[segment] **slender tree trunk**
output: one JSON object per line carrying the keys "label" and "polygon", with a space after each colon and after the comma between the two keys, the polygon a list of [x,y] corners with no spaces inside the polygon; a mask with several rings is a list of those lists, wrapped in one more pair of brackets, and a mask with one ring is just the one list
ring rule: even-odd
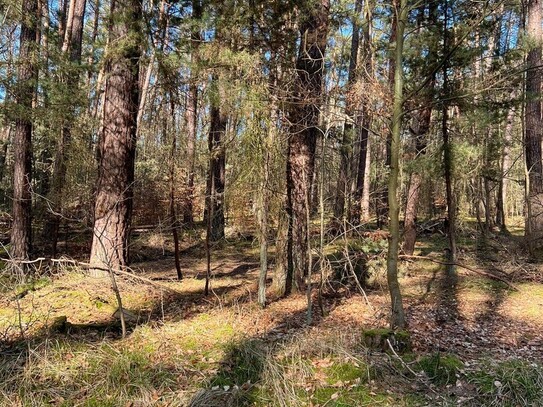
{"label": "slender tree trunk", "polygon": [[399,203],[398,194],[399,160],[401,145],[400,137],[403,115],[403,52],[404,32],[408,14],[407,0],[395,0],[394,12],[397,16],[396,31],[394,86],[394,99],[390,154],[391,152],[390,170],[388,186],[389,230],[390,235],[387,259],[387,278],[391,300],[391,329],[403,329],[406,325],[401,292],[398,280],[398,257],[400,232],[399,231]]}
{"label": "slender tree trunk", "polygon": [[[415,159],[425,154],[427,145],[427,137],[430,127],[432,112],[433,95],[436,79],[436,75],[433,71],[437,60],[437,49],[433,45],[430,49],[428,69],[424,69],[421,76],[424,78],[430,77],[431,78],[424,90],[425,92],[420,109],[415,116],[413,123],[410,129],[414,140],[414,149]],[[402,248],[403,252],[408,255],[412,255],[414,251],[417,234],[416,224],[420,193],[423,178],[420,170],[415,169],[411,175],[407,196],[404,221],[404,232]],[[433,25],[437,24],[437,4],[429,4],[429,24]],[[422,6],[420,16],[424,15],[424,8],[427,6]]]}
{"label": "slender tree trunk", "polygon": [[[383,227],[388,223],[387,214],[391,211],[388,207],[388,185],[385,184],[377,197],[376,207],[377,223],[378,229]],[[396,63],[397,63],[395,54],[391,51],[388,60],[388,82],[393,94],[394,93],[395,81]],[[385,165],[386,169],[391,169],[391,156],[392,132],[387,130],[387,136],[385,146]],[[392,45],[397,43],[397,35],[398,15],[393,12],[391,27],[391,35],[389,40],[389,44]],[[396,0],[392,4],[396,4]]]}
{"label": "slender tree trunk", "polygon": [[[357,125],[359,121],[355,114],[355,103],[352,97],[348,97],[346,101],[345,113],[348,118],[344,126],[343,137],[340,152],[340,168],[336,193],[336,199],[334,209],[334,217],[340,221],[342,220],[344,214],[348,188],[348,174],[349,162],[352,156],[354,135],[358,132]],[[360,27],[358,22],[362,11],[363,0],[356,0],[355,5],[355,15],[352,22],[352,35],[348,75],[347,88],[347,92],[352,91],[358,77],[358,57],[360,38]]]}
{"label": "slender tree trunk", "polygon": [[[198,63],[198,48],[201,40],[200,27],[196,26],[192,29],[191,36],[191,72],[189,80],[189,87],[187,97],[185,115],[185,122],[187,134],[187,158],[188,162],[187,177],[187,196],[183,208],[183,220],[185,224],[192,225],[194,222],[194,188],[196,141],[198,117],[197,115],[198,101],[198,86],[196,82],[197,75],[196,71]],[[200,20],[202,15],[202,9],[200,0],[193,0],[192,5],[192,18],[197,24]]]}
{"label": "slender tree trunk", "polygon": [[[287,251],[288,255],[287,280],[293,281],[298,289],[302,289],[304,277],[308,275],[309,257],[308,249],[309,227],[307,220],[310,181],[313,172],[319,119],[319,100],[321,96],[324,56],[327,41],[330,0],[320,0],[303,20],[300,25],[301,40],[296,65],[297,73],[288,116],[290,124],[287,159],[287,212],[289,217],[288,240]],[[291,287],[289,282],[286,287]]]}
{"label": "slender tree trunk", "polygon": [[96,275],[103,275],[102,269],[123,268],[128,264],[128,244],[132,211],[135,155],[136,147],[136,129],[139,94],[138,84],[139,72],[139,60],[141,56],[141,28],[142,6],[140,0],[111,0],[111,17],[109,29],[111,47],[115,48],[119,39],[124,39],[120,48],[111,50],[106,61],[106,84],[102,133],[100,139],[100,152],[99,173],[96,191],[95,218],[90,261]]}
{"label": "slender tree trunk", "polygon": [[[94,15],[92,25],[92,30],[90,39],[89,43],[90,45],[90,49],[87,61],[88,66],[93,66],[95,60],[94,56],[96,39],[98,35],[99,22],[100,16],[100,9],[101,5],[100,0],[95,0],[93,4],[94,4]],[[91,81],[94,75],[94,69],[89,69],[87,73],[86,84],[88,89],[90,87]],[[91,100],[92,100],[89,96],[89,104]]]}
{"label": "slender tree trunk", "polygon": [[[416,229],[417,212],[422,181],[422,174],[417,169],[411,175],[407,196],[404,223],[404,237],[402,247],[403,252],[408,255],[412,255],[414,251],[417,234]],[[431,100],[427,100],[429,104],[422,108],[417,117],[416,122],[411,129],[411,131],[415,139],[415,156],[417,157],[426,153],[426,137],[429,130],[431,118]]]}
{"label": "slender tree trunk", "polygon": [[[444,156],[444,168],[446,188],[447,214],[447,235],[449,243],[447,272],[448,276],[454,278],[456,274],[456,201],[453,190],[453,154],[448,125],[449,106],[446,99],[449,97],[448,60],[443,63],[443,84],[442,107],[442,132]],[[448,1],[445,1],[445,19],[443,31],[443,54],[447,56],[448,50]]]}
{"label": "slender tree trunk", "polygon": [[[59,139],[57,143],[50,194],[50,199],[52,211],[48,214],[44,230],[44,239],[47,243],[46,252],[56,258],[59,228],[62,215],[63,189],[66,182],[66,158],[71,142],[71,128],[74,118],[75,111],[74,106],[70,104],[67,108],[68,112],[68,117],[62,126]],[[82,50],[82,42],[84,22],[84,17],[86,6],[86,0],[72,0],[70,4],[64,39],[62,48],[62,52],[67,58],[71,65],[68,67],[68,71],[63,79],[68,88],[77,88],[80,76],[80,69]]]}
{"label": "slender tree trunk", "polygon": [[[370,108],[367,101],[363,100],[360,107],[361,112],[358,118],[357,140],[359,153],[356,159],[352,202],[350,206],[349,223],[353,229],[360,225],[360,220],[369,221],[370,183],[371,155],[370,152],[370,130],[372,123]],[[371,33],[373,9],[374,5],[373,1],[367,1],[365,5],[365,20],[362,28],[363,42],[363,46],[362,55],[364,59],[365,72],[363,76],[367,83],[371,83],[373,79],[373,54],[371,40]]]}
{"label": "slender tree trunk", "polygon": [[191,76],[187,98],[185,114],[185,118],[187,137],[187,158],[188,162],[187,181],[187,196],[183,208],[183,222],[188,225],[192,225],[194,222],[194,196],[195,190],[194,186],[195,170],[196,146],[197,125],[198,87]]}
{"label": "slender tree trunk", "polygon": [[32,104],[36,87],[38,72],[35,55],[37,46],[38,4],[37,0],[23,1],[22,20],[20,34],[19,57],[20,62],[17,72],[17,82],[15,92],[15,101],[22,111],[16,116],[13,143],[14,162],[13,185],[13,222],[11,234],[11,256],[16,260],[25,260],[29,258],[31,247],[31,208],[32,200],[31,195],[32,169],[32,133],[33,129],[32,116]]}
{"label": "slender tree trunk", "polygon": [[258,302],[263,308],[266,304],[266,283],[268,267],[268,223],[269,201],[269,190],[270,162],[271,156],[270,152],[275,138],[273,132],[275,131],[274,127],[274,123],[272,123],[269,131],[268,140],[264,140],[264,143],[262,151],[261,186],[258,199],[259,199],[258,217],[260,250],[260,269],[258,291]]}
{"label": "slender tree trunk", "polygon": [[[68,6],[70,1],[73,1],[71,0],[60,0],[58,4],[59,5],[58,14],[58,34],[59,38],[64,39],[65,35],[66,27],[66,22],[68,11]],[[58,46],[62,47],[62,42],[60,42]]]}
{"label": "slender tree trunk", "polygon": [[502,232],[507,232],[507,217],[508,215],[506,205],[507,201],[509,180],[507,179],[511,164],[511,154],[510,152],[512,141],[513,121],[515,112],[513,108],[510,108],[507,115],[507,120],[505,128],[505,132],[503,142],[501,162],[501,174],[499,182],[497,205],[496,223]]}
{"label": "slender tree trunk", "polygon": [[[174,259],[178,280],[182,280],[183,276],[180,263],[179,248],[179,241],[178,224],[176,206],[175,185],[176,187],[176,164],[175,166],[177,150],[177,135],[175,108],[172,92],[170,92],[170,113],[172,125],[171,127],[172,139],[170,158],[170,192],[169,201],[172,232],[174,243]],[[167,125],[168,121],[164,117],[164,138],[166,141],[167,135]]]}
{"label": "slender tree trunk", "polygon": [[541,102],[541,81],[542,49],[541,4],[539,0],[527,0],[527,13],[526,32],[531,48],[527,56],[525,120],[525,157],[528,174],[526,232],[531,252],[535,255],[543,245],[541,238],[543,237],[543,176],[542,153],[543,128]]}
{"label": "slender tree trunk", "polygon": [[[210,114],[210,123],[208,145],[210,156],[210,165],[208,171],[207,193],[206,200],[207,215],[212,214],[210,237],[210,241],[218,241],[224,238],[225,234],[224,200],[226,155],[225,154],[224,139],[226,134],[227,124],[227,118],[216,99],[211,101]],[[213,79],[214,84],[217,88],[217,92],[220,92],[219,78],[215,77]]]}
{"label": "slender tree trunk", "polygon": [[[7,171],[7,164],[8,147],[10,143],[13,127],[9,115],[6,115],[3,121],[0,142],[0,184],[2,181]],[[7,51],[6,62],[6,77],[12,77],[13,73],[13,57],[14,47],[9,46]],[[12,92],[12,88],[8,82],[4,85],[5,92],[4,103],[11,101],[11,97],[9,96]],[[12,34],[8,39],[15,41]],[[3,190],[1,200],[5,199]]]}

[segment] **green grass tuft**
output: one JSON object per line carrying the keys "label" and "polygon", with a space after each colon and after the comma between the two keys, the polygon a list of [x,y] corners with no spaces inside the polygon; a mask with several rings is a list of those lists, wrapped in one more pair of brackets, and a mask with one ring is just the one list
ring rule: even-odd
{"label": "green grass tuft", "polygon": [[504,362],[496,363],[487,362],[482,368],[468,375],[468,379],[477,389],[481,399],[482,404],[492,406],[539,406],[543,405],[543,367],[539,364],[529,362],[521,360],[512,360]]}
{"label": "green grass tuft", "polygon": [[444,385],[455,384],[460,370],[463,366],[463,363],[456,355],[436,353],[431,355],[423,357],[416,363],[419,370],[424,371],[432,382],[437,385]]}

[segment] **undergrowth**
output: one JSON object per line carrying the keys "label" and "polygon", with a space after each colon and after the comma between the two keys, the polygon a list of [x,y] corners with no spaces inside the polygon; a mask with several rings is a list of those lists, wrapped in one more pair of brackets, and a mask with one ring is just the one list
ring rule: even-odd
{"label": "undergrowth", "polygon": [[532,363],[522,360],[511,360],[501,362],[491,361],[487,361],[476,371],[469,374],[469,381],[477,388],[478,398],[484,406],[505,406],[509,407],[522,406],[532,406],[534,407],[543,405],[543,366],[536,363]]}

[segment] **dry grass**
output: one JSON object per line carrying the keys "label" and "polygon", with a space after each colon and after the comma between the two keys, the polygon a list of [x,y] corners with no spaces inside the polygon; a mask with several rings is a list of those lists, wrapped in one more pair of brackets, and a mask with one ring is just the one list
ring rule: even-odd
{"label": "dry grass", "polygon": [[[264,310],[255,304],[257,267],[256,252],[252,242],[244,241],[216,250],[213,263],[215,277],[212,282],[213,294],[206,298],[202,295],[205,266],[199,248],[188,249],[183,258],[186,279],[177,282],[171,259],[138,264],[137,271],[155,279],[163,288],[132,280],[118,279],[125,307],[135,315],[128,337],[121,339],[114,313],[116,304],[108,284],[72,269],[25,284],[14,282],[4,284],[0,305],[0,384],[0,405],[19,406],[238,406],[340,406],[497,405],[540,405],[540,395],[533,390],[541,383],[540,366],[533,362],[542,355],[543,291],[536,283],[519,283],[520,292],[512,292],[487,279],[461,271],[455,302],[458,313],[451,322],[439,322],[437,308],[449,305],[440,303],[440,267],[425,261],[404,264],[401,279],[416,354],[402,355],[403,361],[385,353],[371,351],[362,346],[362,328],[386,327],[389,307],[386,290],[367,290],[370,305],[354,290],[326,300],[327,317],[321,317],[315,310],[313,327],[306,327],[306,299],[303,294],[275,300]],[[65,315],[69,324],[61,329],[51,328],[52,322]],[[506,359],[515,354],[526,361],[512,364]],[[459,369],[454,354],[459,355],[467,367]],[[421,248],[427,251],[436,247],[427,242]],[[492,369],[487,365],[483,356],[492,358]],[[444,348],[453,355],[440,357]],[[498,380],[503,386],[492,385]]]}

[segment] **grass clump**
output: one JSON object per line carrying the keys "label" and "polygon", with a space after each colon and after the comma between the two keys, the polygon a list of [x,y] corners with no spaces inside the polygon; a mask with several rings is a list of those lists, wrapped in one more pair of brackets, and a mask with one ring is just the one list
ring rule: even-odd
{"label": "grass clump", "polygon": [[456,383],[459,373],[463,366],[463,363],[456,355],[435,353],[421,358],[416,364],[419,370],[424,372],[432,382],[437,385],[447,385]]}
{"label": "grass clump", "polygon": [[476,386],[478,392],[482,403],[486,406],[539,406],[543,405],[543,366],[536,363],[532,363],[522,360],[512,360],[508,361],[496,363],[487,362],[479,369],[468,376],[469,382]]}
{"label": "grass clump", "polygon": [[355,386],[347,389],[335,387],[325,387],[317,389],[315,391],[311,398],[312,405],[322,405],[338,407],[367,406],[382,405],[393,405],[393,401],[391,397],[386,395],[373,393],[363,386]]}
{"label": "grass clump", "polygon": [[241,385],[245,383],[255,383],[259,381],[266,361],[266,350],[262,342],[257,340],[248,340],[240,343],[228,346],[222,367],[217,374],[211,381],[211,386],[228,386]]}
{"label": "grass clump", "polygon": [[14,288],[14,298],[18,299],[22,298],[32,291],[36,291],[47,286],[51,284],[51,279],[47,277],[40,277],[21,284]]}
{"label": "grass clump", "polygon": [[342,363],[334,363],[331,367],[327,369],[327,379],[330,384],[334,384],[338,382],[349,382],[357,380],[360,381],[364,380],[368,378],[368,370],[362,366],[358,366],[353,363],[344,362]]}

